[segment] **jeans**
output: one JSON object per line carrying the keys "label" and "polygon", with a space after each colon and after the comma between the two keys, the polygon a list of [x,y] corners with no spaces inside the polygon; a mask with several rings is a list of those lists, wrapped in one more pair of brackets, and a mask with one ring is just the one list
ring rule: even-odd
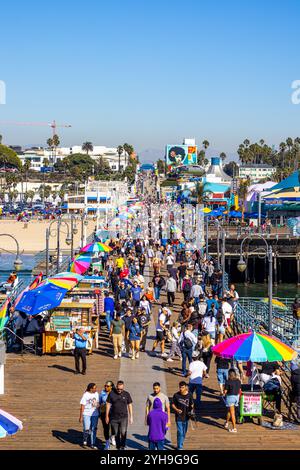
{"label": "jeans", "polygon": [[103,428],[103,432],[105,440],[108,441],[110,436],[109,437],[110,426],[108,423],[107,425],[105,420],[106,416],[106,413],[104,412],[103,414],[102,412],[100,416]]}
{"label": "jeans", "polygon": [[160,298],[160,294],[161,288],[159,287],[154,287],[155,299],[158,301]]}
{"label": "jeans", "polygon": [[96,442],[97,427],[98,421],[99,416],[87,416],[83,415],[83,442],[87,442],[88,438],[89,435],[90,437],[90,446],[94,446]]}
{"label": "jeans", "polygon": [[112,317],[111,319],[111,312],[106,312],[106,324],[109,331],[110,331]]}
{"label": "jeans", "polygon": [[177,429],[177,447],[179,450],[183,448],[183,446],[186,434],[188,427],[188,420],[184,421],[178,421],[180,420],[176,421]]}
{"label": "jeans", "polygon": [[202,384],[199,384],[189,383],[189,390],[192,395],[193,395],[194,391],[196,391],[196,397],[195,404],[195,408],[199,409],[201,401],[202,388]]}
{"label": "jeans", "polygon": [[192,356],[193,348],[188,349],[184,348],[182,348],[182,374],[185,375],[186,375],[187,372],[186,367],[186,359],[188,358],[189,363],[193,362],[192,361]]}
{"label": "jeans", "polygon": [[112,435],[116,435],[116,443],[117,449],[124,448],[126,445],[127,432],[128,424],[128,418],[126,417],[127,418],[122,418],[115,420],[111,420],[111,427]]}
{"label": "jeans", "polygon": [[150,441],[149,439],[149,450],[164,450],[164,442],[165,442],[164,440],[156,441]]}

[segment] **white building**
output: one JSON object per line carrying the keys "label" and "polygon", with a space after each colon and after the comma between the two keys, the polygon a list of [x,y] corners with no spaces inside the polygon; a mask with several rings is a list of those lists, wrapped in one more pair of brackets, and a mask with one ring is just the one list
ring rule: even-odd
{"label": "white building", "polygon": [[101,219],[105,218],[107,221],[114,217],[116,208],[119,207],[124,206],[129,198],[129,195],[127,182],[121,181],[90,181],[85,188],[85,193],[82,195],[67,196],[67,201],[64,208],[68,213],[78,213],[83,212],[94,215],[97,219],[97,225],[99,224]]}
{"label": "white building", "polygon": [[272,177],[276,172],[276,168],[270,165],[262,164],[244,164],[239,167],[239,177],[242,178],[250,178],[251,181],[256,182],[262,180],[260,179],[268,178]]}
{"label": "white building", "polygon": [[[55,150],[41,148],[37,149],[29,149],[17,154],[23,165],[25,160],[29,159],[31,163],[30,169],[37,171],[41,171],[41,169],[44,165],[44,160],[45,158],[49,160],[50,166],[70,155],[78,153],[86,153],[82,151],[82,146],[75,146],[71,147],[59,147]],[[89,156],[95,161],[102,157],[108,162],[111,170],[114,171],[119,171],[119,156],[117,152],[117,148],[110,148],[103,146],[95,146],[92,152],[89,152]],[[120,171],[123,171],[126,167],[129,161],[129,156],[124,150],[120,157]]]}

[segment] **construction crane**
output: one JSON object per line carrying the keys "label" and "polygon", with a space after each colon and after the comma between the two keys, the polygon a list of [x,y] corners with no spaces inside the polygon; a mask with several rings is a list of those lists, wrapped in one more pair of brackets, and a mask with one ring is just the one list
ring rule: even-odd
{"label": "construction crane", "polygon": [[0,121],[0,125],[7,125],[26,126],[47,126],[52,128],[53,136],[56,134],[56,129],[59,128],[69,128],[73,127],[69,124],[57,124],[55,120],[54,121],[50,123],[44,122],[27,122],[7,121]]}

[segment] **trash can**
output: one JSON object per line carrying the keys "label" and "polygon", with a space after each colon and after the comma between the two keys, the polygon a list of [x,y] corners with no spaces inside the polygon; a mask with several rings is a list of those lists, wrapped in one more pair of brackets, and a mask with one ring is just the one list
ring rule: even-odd
{"label": "trash can", "polygon": [[6,362],[6,345],[4,341],[2,340],[0,340],[0,395],[3,395],[4,393],[4,366]]}

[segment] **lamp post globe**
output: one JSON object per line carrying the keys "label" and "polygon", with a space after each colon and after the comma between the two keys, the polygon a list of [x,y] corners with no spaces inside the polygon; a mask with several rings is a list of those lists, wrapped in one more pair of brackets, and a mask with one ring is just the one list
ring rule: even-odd
{"label": "lamp post globe", "polygon": [[75,227],[73,229],[73,233],[75,236],[78,232],[78,229],[79,228]]}
{"label": "lamp post globe", "polygon": [[246,262],[245,261],[241,255],[240,259],[237,264],[237,269],[242,273],[246,270],[247,266]]}
{"label": "lamp post globe", "polygon": [[85,219],[84,221],[84,225],[87,226],[88,226],[88,222],[89,224],[88,220]]}
{"label": "lamp post globe", "polygon": [[70,246],[72,242],[72,238],[71,237],[67,237],[65,241],[68,246]]}
{"label": "lamp post globe", "polygon": [[23,263],[22,261],[19,257],[15,259],[14,263],[14,267],[16,271],[20,271],[22,269]]}

